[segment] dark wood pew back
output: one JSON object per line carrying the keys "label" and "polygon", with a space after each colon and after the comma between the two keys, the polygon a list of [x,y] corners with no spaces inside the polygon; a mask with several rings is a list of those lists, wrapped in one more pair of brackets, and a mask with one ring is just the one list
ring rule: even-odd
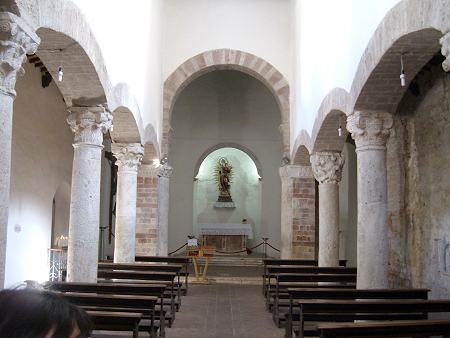
{"label": "dark wood pew back", "polygon": [[305,331],[305,322],[319,322],[342,321],[349,322],[357,320],[408,320],[427,319],[429,313],[444,312],[450,312],[450,300],[417,300],[407,299],[385,300],[363,300],[359,299],[355,300],[312,300],[308,299],[298,301],[300,309],[299,317],[300,321],[299,336],[318,336],[317,327]]}
{"label": "dark wood pew back", "polygon": [[384,337],[412,337],[439,336],[450,337],[450,320],[416,320],[412,321],[382,321],[370,322],[348,323],[331,323],[319,324],[318,327],[320,338],[339,338],[337,337],[346,338],[373,337],[381,338]]}
{"label": "dark wood pew back", "polygon": [[188,257],[184,257],[162,256],[135,256],[135,261],[138,262],[162,263],[176,264],[180,264],[184,266],[184,270],[182,273],[185,277],[185,284],[184,295],[186,295],[188,290],[188,278],[189,276],[188,267],[190,263],[191,259]]}

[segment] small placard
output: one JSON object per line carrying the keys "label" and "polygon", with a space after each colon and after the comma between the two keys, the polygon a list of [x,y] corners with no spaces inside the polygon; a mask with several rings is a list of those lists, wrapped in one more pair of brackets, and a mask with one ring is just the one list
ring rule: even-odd
{"label": "small placard", "polygon": [[191,238],[193,239],[188,239],[188,246],[196,246],[198,245],[198,241],[197,238]]}

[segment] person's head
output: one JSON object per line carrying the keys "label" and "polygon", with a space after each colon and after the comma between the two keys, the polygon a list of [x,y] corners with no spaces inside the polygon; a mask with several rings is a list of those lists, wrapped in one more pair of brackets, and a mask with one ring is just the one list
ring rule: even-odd
{"label": "person's head", "polygon": [[85,338],[90,336],[91,328],[91,323],[89,318],[85,312],[56,294],[50,292],[27,289],[20,290],[6,290],[0,291],[0,338]]}

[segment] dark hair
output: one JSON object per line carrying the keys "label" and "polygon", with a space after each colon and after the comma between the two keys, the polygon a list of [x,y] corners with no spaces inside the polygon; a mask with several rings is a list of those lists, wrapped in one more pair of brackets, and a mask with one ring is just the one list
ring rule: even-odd
{"label": "dark hair", "polygon": [[6,290],[0,291],[0,338],[43,338],[53,329],[52,338],[68,338],[78,326],[80,332],[79,337],[85,338],[90,336],[92,325],[90,319],[86,313],[60,296],[51,292],[26,289],[20,290]]}

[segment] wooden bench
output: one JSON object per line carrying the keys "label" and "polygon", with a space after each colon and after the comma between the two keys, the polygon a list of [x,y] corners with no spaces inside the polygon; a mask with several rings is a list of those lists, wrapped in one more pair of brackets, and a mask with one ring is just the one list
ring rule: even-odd
{"label": "wooden bench", "polygon": [[374,337],[380,338],[383,337],[413,337],[436,336],[450,337],[450,320],[415,320],[413,321],[381,321],[350,323],[327,323],[318,325],[318,329],[320,338],[351,338]]}
{"label": "wooden bench", "polygon": [[98,269],[101,270],[129,271],[144,271],[167,272],[171,272],[176,273],[177,283],[175,283],[174,287],[177,292],[177,301],[176,306],[178,311],[179,306],[181,306],[181,293],[182,283],[180,280],[180,275],[183,265],[179,264],[171,264],[149,263],[110,263],[102,262],[98,264]]}
{"label": "wooden bench", "polygon": [[142,313],[122,312],[95,311],[94,311],[85,311],[92,320],[94,330],[117,331],[131,331],[133,334],[133,338],[138,338],[139,334],[139,329],[138,327],[143,315]]}
{"label": "wooden bench", "polygon": [[165,333],[165,322],[167,321],[169,327],[172,325],[173,319],[170,313],[170,309],[167,314],[164,308],[164,295],[167,285],[163,284],[137,284],[115,283],[92,283],[70,282],[50,282],[45,285],[45,288],[52,291],[66,292],[85,293],[110,294],[135,295],[150,296],[155,296],[159,298],[159,309],[155,307],[155,319],[159,320],[161,337],[164,337]]}
{"label": "wooden bench", "polygon": [[348,299],[419,299],[427,300],[429,289],[335,289],[331,288],[327,289],[309,288],[288,288],[289,298],[288,313],[286,313],[286,337],[292,337],[292,327],[300,327],[299,320],[300,322],[299,315],[293,322],[293,312],[294,302],[306,299],[326,299],[330,300],[337,299],[343,300]]}
{"label": "wooden bench", "polygon": [[383,320],[423,320],[428,318],[428,313],[445,312],[450,312],[450,300],[366,300],[320,300],[301,300],[298,302],[300,310],[299,315],[300,325],[297,331],[294,329],[298,337],[315,336],[319,334],[317,326],[318,322],[346,322],[374,320],[378,321]]}
{"label": "wooden bench", "polygon": [[57,293],[72,303],[88,311],[124,312],[139,313],[143,316],[147,316],[151,319],[147,330],[151,337],[156,337],[159,327],[155,323],[155,306],[159,297],[149,296],[123,295],[100,294],[94,293],[77,293],[73,292],[61,293]]}
{"label": "wooden bench", "polygon": [[[288,266],[292,265],[297,266],[318,266],[318,260],[293,259],[263,259],[263,264],[264,268],[263,275],[263,294],[266,295],[266,286],[267,266]],[[346,267],[347,260],[341,260],[340,259],[339,264],[342,267]]]}
{"label": "wooden bench", "polygon": [[[297,287],[303,287],[303,283],[327,283],[322,287],[334,288],[340,285],[344,285],[350,288],[356,288],[356,274],[324,274],[320,273],[314,274],[297,274],[288,273],[284,274],[280,274],[276,275],[275,293],[273,295],[273,319],[279,328],[285,320],[284,313],[281,317],[279,313],[278,303],[280,291],[287,291],[288,288]],[[270,284],[269,286],[269,295],[270,293]],[[270,296],[266,298],[266,300],[270,298]],[[307,285],[311,287],[311,284]]]}
{"label": "wooden bench", "polygon": [[357,268],[337,267],[326,267],[308,266],[288,265],[290,266],[270,265],[266,265],[266,271],[267,273],[263,279],[266,279],[266,288],[265,295],[271,297],[270,291],[272,279],[276,277],[276,275],[283,273],[298,274],[316,274],[320,273],[327,274],[357,274]]}
{"label": "wooden bench", "polygon": [[184,271],[180,272],[180,275],[185,277],[184,288],[180,291],[182,291],[183,295],[187,295],[188,287],[188,279],[189,275],[188,268],[190,261],[190,257],[183,257],[161,256],[135,256],[135,261],[138,262],[161,263],[176,264],[180,264],[184,266]]}
{"label": "wooden bench", "polygon": [[[175,317],[176,308],[174,298],[175,300],[175,281],[176,273],[172,272],[143,271],[126,271],[104,270],[98,270],[97,276],[98,276],[100,282],[126,283],[139,284],[146,284],[151,283],[155,284],[163,282],[167,284],[169,288],[171,295],[172,299],[171,306],[171,314],[174,321]],[[180,290],[178,287],[178,296],[176,297],[180,298]]]}

